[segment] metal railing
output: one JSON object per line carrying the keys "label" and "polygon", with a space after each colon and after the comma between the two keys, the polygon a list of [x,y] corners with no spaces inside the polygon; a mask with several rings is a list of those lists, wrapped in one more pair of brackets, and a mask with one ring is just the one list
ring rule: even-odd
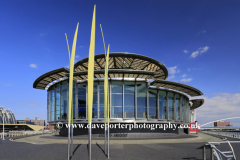
{"label": "metal railing", "polygon": [[202,131],[203,133],[215,135],[219,136],[223,136],[227,137],[236,138],[240,139],[240,132],[234,132],[220,131]]}

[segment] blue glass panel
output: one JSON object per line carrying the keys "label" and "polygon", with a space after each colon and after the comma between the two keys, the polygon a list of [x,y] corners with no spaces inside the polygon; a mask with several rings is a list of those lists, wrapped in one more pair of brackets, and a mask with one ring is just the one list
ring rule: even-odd
{"label": "blue glass panel", "polygon": [[180,120],[180,95],[178,94],[176,94],[176,103],[175,101],[176,105],[176,120]]}
{"label": "blue glass panel", "polygon": [[121,81],[112,81],[111,84],[111,118],[122,118],[123,107],[122,107],[123,105],[122,100],[123,102],[122,92],[123,86],[123,82]]}
{"label": "blue glass panel", "polygon": [[86,94],[86,83],[79,83],[81,84],[77,84],[78,88],[78,119],[86,119],[86,97],[87,99]]}
{"label": "blue glass panel", "polygon": [[61,100],[61,105],[60,109],[61,107],[61,112],[60,119],[62,120],[66,120],[67,118],[67,110],[68,106],[67,101],[68,103],[67,97],[68,99],[67,95],[68,91],[67,90],[68,88],[67,83],[68,85],[67,81],[63,81],[62,83],[61,81],[61,98],[60,96]]}
{"label": "blue glass panel", "polygon": [[173,120],[174,118],[174,94],[172,92],[168,92],[168,119]]}
{"label": "blue glass panel", "polygon": [[147,86],[146,82],[138,82],[136,83],[137,87],[137,118],[147,118]]}
{"label": "blue glass panel", "polygon": [[149,89],[149,118],[153,119],[157,119],[157,90]]}
{"label": "blue glass panel", "polygon": [[126,82],[125,80],[124,85],[124,118],[135,118],[135,82]]}
{"label": "blue glass panel", "polygon": [[160,91],[159,89],[159,119],[166,119],[166,91]]}

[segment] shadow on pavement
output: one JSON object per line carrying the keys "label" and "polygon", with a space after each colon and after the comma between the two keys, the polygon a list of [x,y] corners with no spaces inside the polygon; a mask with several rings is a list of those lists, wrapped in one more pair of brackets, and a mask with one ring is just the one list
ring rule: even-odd
{"label": "shadow on pavement", "polygon": [[107,153],[106,155],[105,152],[101,147],[100,145],[96,143],[97,146],[99,147],[106,157],[107,157]]}

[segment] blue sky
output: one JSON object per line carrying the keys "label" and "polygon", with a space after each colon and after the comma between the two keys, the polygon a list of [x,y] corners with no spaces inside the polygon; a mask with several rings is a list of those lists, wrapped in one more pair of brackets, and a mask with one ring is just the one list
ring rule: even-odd
{"label": "blue sky", "polygon": [[180,82],[197,88],[203,92],[206,103],[197,110],[197,118],[200,123],[222,118],[237,116],[240,112],[240,73],[239,68],[240,52],[240,1],[222,1],[218,0],[198,1],[186,0],[166,1],[152,0],[148,1],[124,0],[105,1],[49,0],[34,1],[30,0],[2,0],[0,4],[0,70],[1,74],[0,83],[0,105],[11,109],[15,114],[17,119],[40,117],[42,119],[46,119],[47,111],[46,107],[47,91],[33,89],[32,85],[35,79],[46,72],[59,68],[69,66],[69,58],[64,34],[68,33],[69,44],[72,44],[73,37],[77,23],[79,22],[79,29],[76,52],[77,61],[88,56],[92,15],[94,3],[96,6],[96,55],[104,52],[99,24],[102,23],[106,44],[110,44],[110,52],[127,52],[145,55],[156,59],[163,63],[169,70],[169,80]]}

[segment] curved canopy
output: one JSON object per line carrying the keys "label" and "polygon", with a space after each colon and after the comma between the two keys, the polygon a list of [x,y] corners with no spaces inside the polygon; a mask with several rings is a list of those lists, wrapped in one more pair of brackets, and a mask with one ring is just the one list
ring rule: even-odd
{"label": "curved canopy", "polygon": [[162,87],[170,89],[177,90],[181,92],[183,92],[191,96],[199,96],[204,94],[199,90],[193,87],[183,84],[171,81],[162,80],[158,79],[159,80],[156,80],[150,83],[151,86]]}
{"label": "curved canopy", "polygon": [[60,78],[66,77],[66,75],[64,74],[69,73],[69,69],[65,68],[58,68],[60,69],[53,70],[42,75],[35,80],[33,84],[33,88],[39,89],[43,89],[44,90],[48,84]]}
{"label": "curved canopy", "polygon": [[193,104],[190,109],[193,110],[191,109],[195,109],[203,105],[204,101],[204,99],[192,99],[191,101]]}
{"label": "curved canopy", "polygon": [[[145,56],[137,54],[129,53],[110,53],[109,56],[109,69],[128,69],[135,70],[150,71],[155,72],[155,74],[152,78],[163,79],[167,79],[168,75],[168,71],[166,67],[163,64],[156,60],[152,58]],[[105,67],[105,54],[97,54],[99,55],[95,55],[94,69],[95,71],[104,69]],[[74,71],[76,72],[87,71],[88,69],[88,57],[86,58],[81,60],[77,62],[74,66]]]}

